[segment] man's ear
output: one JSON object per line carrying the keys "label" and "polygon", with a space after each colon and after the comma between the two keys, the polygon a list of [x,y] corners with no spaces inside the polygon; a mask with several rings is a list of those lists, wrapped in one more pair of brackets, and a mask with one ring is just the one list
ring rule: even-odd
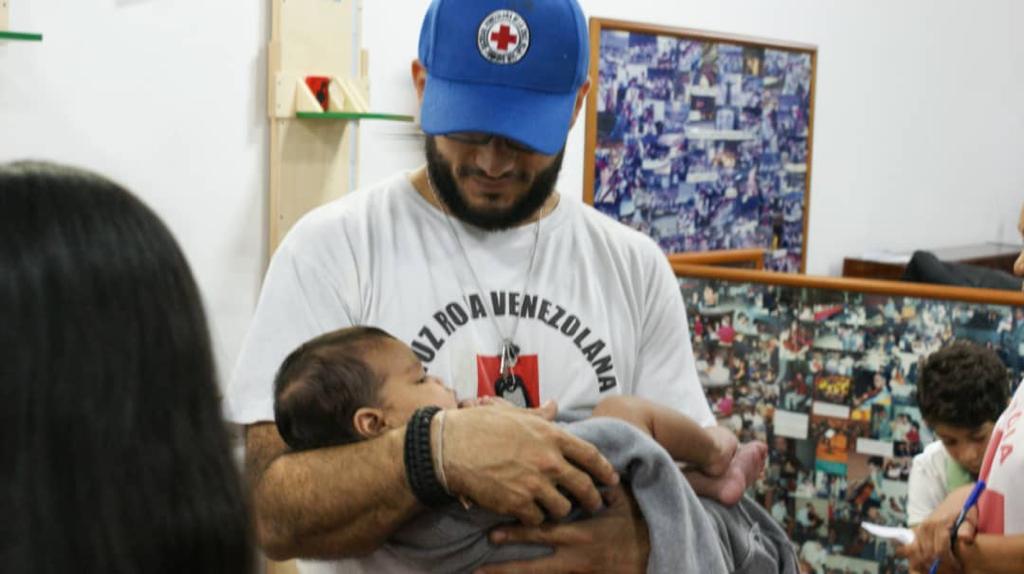
{"label": "man's ear", "polygon": [[364,438],[372,438],[377,436],[387,429],[383,410],[371,407],[362,407],[357,410],[353,416],[353,425],[356,432]]}
{"label": "man's ear", "polygon": [[591,88],[591,79],[588,77],[584,84],[580,88],[577,93],[572,119],[570,126],[570,128],[574,126],[581,110],[586,101],[589,92]]}
{"label": "man's ear", "polygon": [[419,103],[422,104],[423,96],[427,79],[427,70],[419,60],[416,59],[412,61],[411,68],[411,74]]}

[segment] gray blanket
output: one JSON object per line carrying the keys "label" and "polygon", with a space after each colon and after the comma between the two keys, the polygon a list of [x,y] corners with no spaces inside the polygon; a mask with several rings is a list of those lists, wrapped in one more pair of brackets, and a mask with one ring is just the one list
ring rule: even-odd
{"label": "gray blanket", "polygon": [[[769,573],[794,574],[798,572],[795,554],[783,531],[763,508],[745,497],[737,506],[725,507],[713,501],[698,498],[667,452],[649,436],[626,423],[609,418],[594,418],[565,425],[569,431],[598,447],[630,486],[648,526],[651,549],[648,564],[648,574],[664,574],[684,572],[760,574]],[[469,572],[483,564],[540,557],[552,553],[550,547],[535,545],[494,545],[487,540],[490,528],[515,521],[477,508],[467,510],[456,504],[437,510],[423,513],[408,523],[390,538],[387,549],[409,564],[430,572]],[[577,510],[565,520],[577,520],[585,515]]]}

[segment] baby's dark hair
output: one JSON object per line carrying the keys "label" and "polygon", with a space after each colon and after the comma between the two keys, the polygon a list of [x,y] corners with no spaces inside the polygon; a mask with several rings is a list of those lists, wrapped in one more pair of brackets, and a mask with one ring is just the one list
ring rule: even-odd
{"label": "baby's dark hair", "polygon": [[353,416],[359,408],[375,404],[382,381],[365,359],[366,353],[385,339],[395,339],[389,333],[374,327],[354,326],[327,333],[308,341],[295,350],[285,359],[276,376],[274,383],[274,410],[277,429],[285,442],[294,452],[356,442],[364,439],[354,427]]}
{"label": "baby's dark hair", "polygon": [[929,425],[944,424],[961,428],[974,429],[988,422],[996,422],[1008,403],[1010,376],[1007,368],[993,351],[967,341],[957,341],[928,356],[920,365],[918,383],[918,404],[923,417]]}

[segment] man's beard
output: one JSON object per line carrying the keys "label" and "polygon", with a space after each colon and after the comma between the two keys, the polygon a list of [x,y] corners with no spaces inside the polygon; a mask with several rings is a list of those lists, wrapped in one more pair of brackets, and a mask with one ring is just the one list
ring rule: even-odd
{"label": "man's beard", "polygon": [[[426,154],[428,175],[440,200],[451,214],[464,222],[489,231],[506,230],[526,222],[543,206],[554,190],[562,164],[565,149],[559,151],[551,165],[537,173],[525,196],[520,199],[507,209],[496,211],[475,209],[467,203],[460,192],[452,165],[442,157],[436,146],[435,136],[426,136]],[[463,178],[473,176],[487,177],[483,171],[473,167],[459,167],[458,176]],[[525,183],[529,180],[525,173],[516,172],[507,177],[517,182]]]}

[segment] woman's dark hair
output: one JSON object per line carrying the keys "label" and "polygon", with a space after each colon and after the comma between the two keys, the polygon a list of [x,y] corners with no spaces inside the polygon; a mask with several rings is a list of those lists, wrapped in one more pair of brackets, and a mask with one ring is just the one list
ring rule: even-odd
{"label": "woman's dark hair", "polygon": [[1008,403],[1010,377],[1007,368],[993,351],[967,341],[957,341],[930,355],[920,363],[918,383],[918,403],[924,420],[931,426],[942,424],[963,428],[974,429],[987,422],[996,422]]}
{"label": "woman's dark hair", "polygon": [[119,186],[94,174],[51,164],[19,163],[0,165],[0,414],[4,460],[0,465],[0,561],[6,571],[39,573],[250,572],[254,553],[240,476],[232,460],[227,430],[221,418],[211,347],[200,296],[185,260],[171,234],[151,210]]}
{"label": "woman's dark hair", "polygon": [[354,427],[353,416],[359,408],[375,404],[382,381],[365,359],[366,353],[383,339],[395,339],[388,333],[376,327],[354,326],[330,332],[310,340],[289,354],[280,367],[274,382],[275,420],[279,432],[286,444],[294,451],[299,451],[351,443],[364,440]]}

